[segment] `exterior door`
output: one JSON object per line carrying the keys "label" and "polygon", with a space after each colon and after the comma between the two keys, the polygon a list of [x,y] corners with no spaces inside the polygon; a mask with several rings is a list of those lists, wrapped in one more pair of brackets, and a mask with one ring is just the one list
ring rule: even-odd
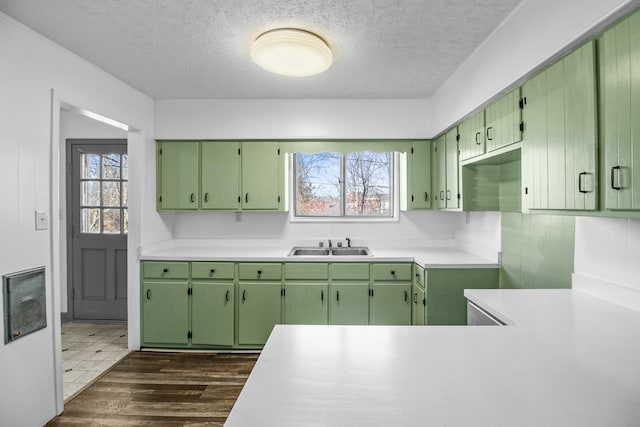
{"label": "exterior door", "polygon": [[71,300],[69,306],[73,319],[84,320],[127,320],[127,246],[128,220],[128,161],[126,140],[89,140],[69,139],[67,143],[68,174],[67,178],[68,234],[69,274]]}

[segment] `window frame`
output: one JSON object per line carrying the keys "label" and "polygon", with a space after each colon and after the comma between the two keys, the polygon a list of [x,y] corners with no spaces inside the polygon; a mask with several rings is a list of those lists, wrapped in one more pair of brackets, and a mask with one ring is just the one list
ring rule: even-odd
{"label": "window frame", "polygon": [[[336,153],[342,157],[340,162],[341,174],[340,188],[341,196],[340,216],[300,216],[296,215],[297,196],[296,185],[296,163],[295,158],[296,152],[287,153],[289,157],[288,161],[289,167],[288,173],[290,209],[289,210],[289,222],[308,223],[374,223],[399,222],[400,206],[400,153],[395,151],[386,151],[391,153],[392,162],[392,168],[390,181],[391,197],[391,214],[388,216],[361,216],[345,215],[346,207],[346,203],[344,199],[345,194],[346,156],[350,153]],[[360,150],[364,152],[368,150]]]}

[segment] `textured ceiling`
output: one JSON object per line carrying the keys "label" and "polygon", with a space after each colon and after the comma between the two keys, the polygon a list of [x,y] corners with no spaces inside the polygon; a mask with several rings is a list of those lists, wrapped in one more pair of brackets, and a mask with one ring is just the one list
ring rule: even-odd
{"label": "textured ceiling", "polygon": [[[464,60],[516,6],[520,0],[151,0],[0,0],[1,11],[154,98],[421,98],[430,96]],[[262,32],[278,27],[299,27],[315,32],[323,37],[334,50],[334,65],[325,73],[314,77],[290,78],[270,74],[252,63],[248,53],[251,42]]]}

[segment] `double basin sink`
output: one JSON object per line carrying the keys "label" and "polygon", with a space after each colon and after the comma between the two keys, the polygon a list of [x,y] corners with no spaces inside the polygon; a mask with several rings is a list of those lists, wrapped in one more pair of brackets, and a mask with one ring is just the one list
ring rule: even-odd
{"label": "double basin sink", "polygon": [[368,247],[335,247],[331,248],[317,247],[295,247],[289,252],[288,256],[372,256],[372,254]]}

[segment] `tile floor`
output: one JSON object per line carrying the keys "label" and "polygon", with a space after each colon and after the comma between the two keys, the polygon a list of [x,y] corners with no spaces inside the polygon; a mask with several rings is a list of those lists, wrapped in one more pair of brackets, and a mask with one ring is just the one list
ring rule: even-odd
{"label": "tile floor", "polygon": [[68,322],[62,324],[63,389],[65,400],[73,395],[84,387],[129,353],[127,346],[127,323],[90,323]]}

